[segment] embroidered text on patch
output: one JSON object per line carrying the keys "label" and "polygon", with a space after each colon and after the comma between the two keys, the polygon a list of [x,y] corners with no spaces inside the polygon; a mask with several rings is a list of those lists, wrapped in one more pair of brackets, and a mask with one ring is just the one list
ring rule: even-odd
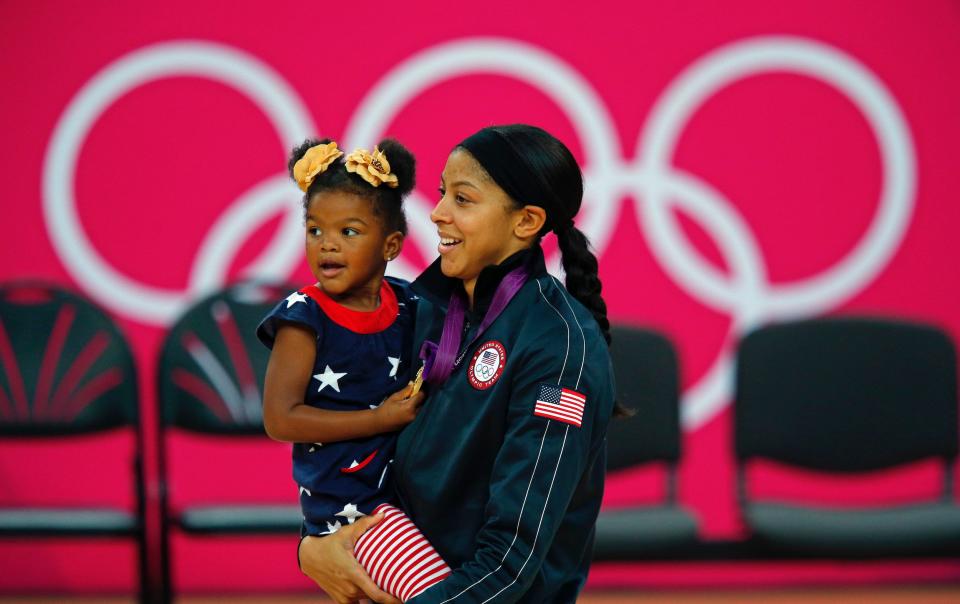
{"label": "embroidered text on patch", "polygon": [[560,421],[580,427],[586,400],[585,395],[575,391],[556,386],[541,384],[534,411],[534,415]]}

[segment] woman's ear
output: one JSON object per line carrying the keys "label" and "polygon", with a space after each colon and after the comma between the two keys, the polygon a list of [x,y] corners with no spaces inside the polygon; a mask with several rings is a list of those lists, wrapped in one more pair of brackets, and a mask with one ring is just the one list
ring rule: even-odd
{"label": "woman's ear", "polygon": [[399,231],[395,231],[386,237],[383,250],[384,260],[388,262],[396,258],[400,253],[402,249],[404,239],[404,235]]}
{"label": "woman's ear", "polygon": [[514,228],[514,234],[521,239],[529,239],[538,236],[546,221],[546,212],[543,207],[532,205],[526,205],[518,210],[519,218]]}

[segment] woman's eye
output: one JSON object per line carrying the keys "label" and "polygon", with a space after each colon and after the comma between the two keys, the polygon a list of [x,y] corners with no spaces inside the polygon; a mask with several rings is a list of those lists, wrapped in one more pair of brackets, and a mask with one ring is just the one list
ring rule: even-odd
{"label": "woman's eye", "polygon": [[467,199],[461,195],[457,194],[455,198],[456,202],[461,205],[468,203],[471,201]]}
{"label": "woman's eye", "polygon": [[443,187],[439,187],[438,190],[439,193],[441,198],[444,197],[446,192],[444,188]]}

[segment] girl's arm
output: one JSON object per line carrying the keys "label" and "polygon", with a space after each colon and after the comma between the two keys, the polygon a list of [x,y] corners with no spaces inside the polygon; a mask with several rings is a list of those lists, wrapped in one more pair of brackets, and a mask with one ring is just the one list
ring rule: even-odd
{"label": "girl's arm", "polygon": [[316,334],[309,329],[295,324],[285,324],[278,329],[266,372],[263,400],[263,419],[267,434],[275,440],[289,442],[333,442],[370,436],[398,430],[413,420],[424,397],[423,392],[406,399],[407,387],[392,395],[377,408],[353,411],[332,411],[309,406],[304,403],[304,395],[310,381],[316,354]]}

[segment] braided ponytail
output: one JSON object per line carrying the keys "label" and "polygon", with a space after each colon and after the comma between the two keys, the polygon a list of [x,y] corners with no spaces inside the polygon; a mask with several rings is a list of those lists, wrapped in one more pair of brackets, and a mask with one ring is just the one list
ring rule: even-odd
{"label": "braided ponytail", "polygon": [[[568,292],[590,311],[599,327],[608,347],[611,343],[610,324],[607,314],[607,306],[601,294],[602,284],[598,274],[598,261],[590,250],[588,238],[572,224],[555,231],[562,257],[561,262],[566,275],[565,285]],[[634,416],[635,410],[625,406],[618,400],[614,400],[613,418],[624,418]]]}
{"label": "braided ponytail", "polygon": [[608,347],[611,342],[610,328],[606,304],[601,294],[602,284],[598,275],[598,261],[589,248],[589,242],[585,235],[573,225],[557,230],[557,238],[562,257],[561,261],[566,275],[566,289],[590,311],[601,330]]}

